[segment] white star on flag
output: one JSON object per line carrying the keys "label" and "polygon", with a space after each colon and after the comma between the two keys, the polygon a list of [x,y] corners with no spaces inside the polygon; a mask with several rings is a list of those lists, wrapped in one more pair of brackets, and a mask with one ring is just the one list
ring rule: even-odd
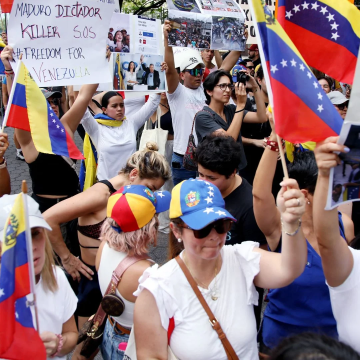
{"label": "white star on flag", "polygon": [[51,122],[56,123],[56,120],[55,119]]}
{"label": "white star on flag", "polygon": [[323,99],[323,95],[320,93],[317,94],[318,98],[318,99],[322,100]]}
{"label": "white star on flag", "polygon": [[310,72],[308,70],[307,75],[310,80],[312,76]]}
{"label": "white star on flag", "polygon": [[299,68],[300,66],[300,70],[304,71],[305,70],[305,66],[302,64],[300,64]]}
{"label": "white star on flag", "polygon": [[339,25],[335,22],[332,24],[331,25],[332,30],[337,30],[337,29]]}
{"label": "white star on flag", "polygon": [[204,199],[207,203],[207,204],[212,203],[213,199],[212,199],[209,197],[208,197]]}
{"label": "white star on flag", "polygon": [[314,81],[313,86],[314,84],[314,88],[318,88],[318,83]]}
{"label": "white star on flag", "polygon": [[156,193],[158,194],[157,195],[161,198],[165,196],[166,195],[162,193],[164,192],[160,191]]}
{"label": "white star on flag", "polygon": [[320,106],[319,104],[317,110],[321,113],[324,109],[322,103]]}
{"label": "white star on flag", "polygon": [[51,114],[49,115],[53,117],[54,116],[53,113],[49,113]]}
{"label": "white star on flag", "polygon": [[50,107],[49,105],[49,110],[52,111],[51,105]]}
{"label": "white star on flag", "polygon": [[58,128],[60,128],[60,126],[58,125],[55,126]]}
{"label": "white star on flag", "polygon": [[209,191],[213,191],[215,189],[213,187],[209,185],[208,188]]}
{"label": "white star on flag", "polygon": [[278,71],[277,65],[271,65],[271,73],[272,71],[275,75],[276,71]]}
{"label": "white star on flag", "polygon": [[205,184],[209,186],[210,186],[210,183],[206,181],[204,181]]}
{"label": "white star on flag", "polygon": [[316,9],[320,6],[317,4],[317,2],[314,3],[310,5],[312,5],[312,9],[318,10]]}
{"label": "white star on flag", "polygon": [[4,290],[5,289],[1,289],[0,287],[0,297],[5,295]]}
{"label": "white star on flag", "polygon": [[328,11],[326,7],[321,7],[320,13],[321,12],[324,16]]}
{"label": "white star on flag", "polygon": [[212,212],[214,212],[213,208],[207,208],[202,212],[206,212],[208,214]]}
{"label": "white star on flag", "polygon": [[282,59],[281,64],[283,67],[287,67],[287,61],[284,59]]}
{"label": "white star on flag", "polygon": [[190,181],[196,181],[196,179],[190,179]]}
{"label": "white star on flag", "polygon": [[226,213],[222,211],[218,210],[220,211],[217,211],[216,214],[220,215],[218,216],[225,215],[226,217]]}
{"label": "white star on flag", "polygon": [[300,6],[296,5],[295,5],[293,9],[294,12],[296,13],[300,11]]}
{"label": "white star on flag", "polygon": [[308,6],[311,4],[307,3],[306,4],[306,0],[302,5],[303,6],[303,10],[306,9],[308,9]]}
{"label": "white star on flag", "polygon": [[18,313],[16,311],[15,313],[16,319],[20,318],[19,317]]}
{"label": "white star on flag", "polygon": [[61,129],[61,132],[64,132],[64,129]]}
{"label": "white star on flag", "polygon": [[208,192],[209,196],[213,197],[214,195],[215,194],[211,191]]}
{"label": "white star on flag", "polygon": [[131,185],[129,185],[125,187],[129,189],[130,187],[131,189]]}
{"label": "white star on flag", "polygon": [[334,21],[334,15],[329,13],[330,14],[326,17],[330,23],[331,20],[332,21]]}
{"label": "white star on flag", "polygon": [[286,16],[285,17],[289,19],[291,19],[291,15],[292,16],[294,15],[290,12],[292,11],[286,11]]}
{"label": "white star on flag", "polygon": [[335,39],[333,40],[337,41],[337,38],[340,37],[337,32],[336,33],[332,33],[332,35],[331,39]]}
{"label": "white star on flag", "polygon": [[295,67],[297,63],[295,60],[296,59],[293,59],[290,61],[292,66]]}

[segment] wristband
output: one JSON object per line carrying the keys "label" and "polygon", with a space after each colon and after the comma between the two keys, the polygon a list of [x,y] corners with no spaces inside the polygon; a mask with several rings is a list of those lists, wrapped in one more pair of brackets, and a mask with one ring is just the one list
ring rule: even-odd
{"label": "wristband", "polygon": [[59,339],[58,346],[55,353],[52,356],[51,354],[51,358],[53,358],[59,354],[63,346],[63,336],[60,334],[56,334],[56,335],[58,338]]}
{"label": "wristband", "polygon": [[284,228],[284,224],[283,226],[282,218],[281,221],[282,227],[286,235],[290,236],[294,236],[299,232],[302,222],[300,218],[298,221],[298,227],[294,232],[290,233],[288,233]]}
{"label": "wristband", "polygon": [[[279,148],[278,143],[277,141],[271,141],[269,137],[267,137],[266,139],[265,137],[266,147],[266,148],[270,149],[270,150],[275,152],[279,152]],[[282,139],[282,147],[284,148],[285,143],[284,142]]]}
{"label": "wristband", "polygon": [[1,163],[0,164],[0,169],[6,168],[7,166],[6,160],[7,159],[3,158],[3,162]]}
{"label": "wristband", "polygon": [[245,108],[243,108],[243,109],[235,111],[235,113],[239,113],[245,110]]}
{"label": "wristband", "polygon": [[5,71],[13,71],[13,69],[6,69],[5,67]]}

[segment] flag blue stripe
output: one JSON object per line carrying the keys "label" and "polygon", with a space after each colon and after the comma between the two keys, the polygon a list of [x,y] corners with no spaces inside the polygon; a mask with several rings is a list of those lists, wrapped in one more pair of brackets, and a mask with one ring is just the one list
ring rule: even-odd
{"label": "flag blue stripe", "polygon": [[16,83],[14,93],[12,104],[20,106],[22,107],[27,108],[26,98],[26,94],[25,85],[18,83]]}
{"label": "flag blue stripe", "polygon": [[[329,6],[320,2],[317,2],[318,5],[317,10],[312,9],[312,5],[316,1],[304,0],[286,0],[286,12],[291,12],[292,16],[289,18],[285,16],[285,19],[305,29],[336,43],[345,47],[353,54],[357,57],[359,50],[360,40],[353,30],[351,23],[341,14]],[[302,5],[304,2],[309,4],[308,9],[304,9]],[[295,12],[294,10],[294,6],[298,6],[300,10]],[[327,10],[324,15],[321,11],[322,7]],[[333,15],[334,20],[329,20],[329,14]],[[337,33],[336,40],[332,37]],[[332,24],[337,24],[337,27],[332,27]],[[309,44],[309,47],[317,45],[315,44]],[[343,66],[340,63],[339,66]]]}
{"label": "flag blue stripe", "polygon": [[15,303],[15,307],[16,315],[15,320],[21,324],[23,326],[29,328],[34,328],[30,307],[27,306],[27,298],[25,295],[25,297],[18,299]]}

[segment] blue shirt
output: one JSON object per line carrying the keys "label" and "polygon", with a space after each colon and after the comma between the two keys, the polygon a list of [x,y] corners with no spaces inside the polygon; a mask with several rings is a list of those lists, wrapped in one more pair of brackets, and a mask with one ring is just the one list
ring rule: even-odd
{"label": "blue shirt", "polygon": [[154,75],[153,73],[149,73],[148,76],[147,81],[147,85],[150,86],[154,86]]}

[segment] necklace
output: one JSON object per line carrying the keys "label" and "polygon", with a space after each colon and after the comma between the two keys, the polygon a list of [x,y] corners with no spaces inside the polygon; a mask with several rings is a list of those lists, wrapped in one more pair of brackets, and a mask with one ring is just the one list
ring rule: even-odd
{"label": "necklace", "polygon": [[217,286],[217,276],[218,272],[217,270],[218,260],[216,263],[214,271],[214,284],[213,288],[208,288],[210,287],[205,285],[195,277],[192,272],[191,269],[185,260],[185,257],[186,253],[184,253],[184,262],[190,273],[198,285],[199,285],[205,289],[209,289],[211,292],[211,298],[214,302],[215,301],[219,298],[220,295]]}
{"label": "necklace", "polygon": [[160,105],[164,107],[168,110],[169,110],[169,107],[161,103],[159,103]]}

